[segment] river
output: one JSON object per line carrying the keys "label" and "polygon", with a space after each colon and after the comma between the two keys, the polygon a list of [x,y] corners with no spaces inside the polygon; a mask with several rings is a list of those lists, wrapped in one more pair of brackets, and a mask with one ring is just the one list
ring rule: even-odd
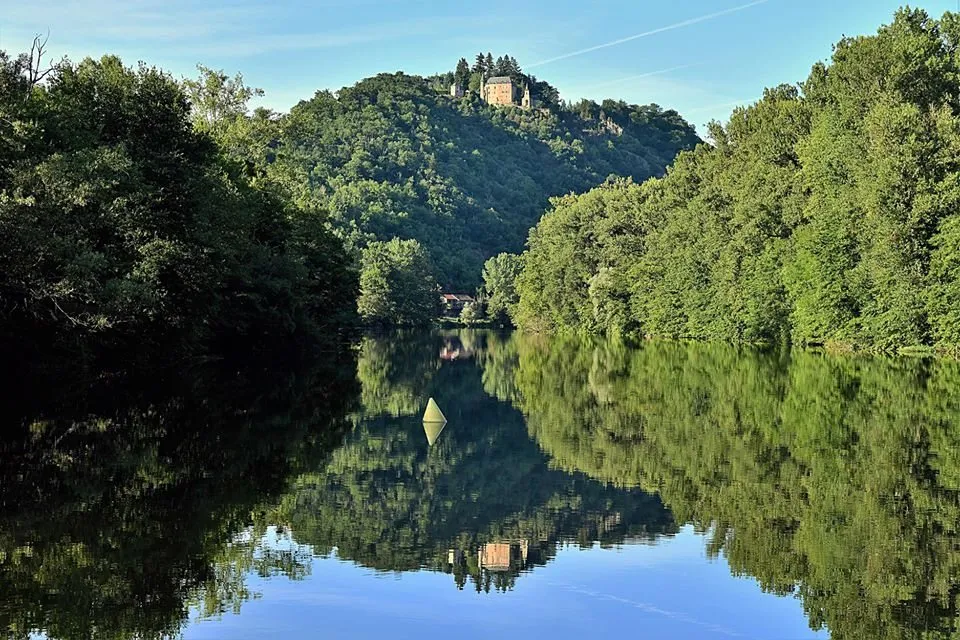
{"label": "river", "polygon": [[[549,338],[506,333],[461,330],[367,336],[357,345],[304,364],[197,366],[164,373],[49,378],[20,385],[0,406],[0,625],[11,638],[281,638],[576,637],[618,635],[655,638],[947,638],[956,632],[960,570],[960,364],[948,359],[872,357],[720,345]],[[426,425],[420,418],[432,397],[447,423]]]}

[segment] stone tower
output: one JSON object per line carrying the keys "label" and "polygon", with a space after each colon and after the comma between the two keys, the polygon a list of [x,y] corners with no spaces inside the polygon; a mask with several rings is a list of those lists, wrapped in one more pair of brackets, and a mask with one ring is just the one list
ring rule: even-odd
{"label": "stone tower", "polygon": [[525,109],[531,109],[534,107],[534,103],[530,89],[529,83],[526,82],[523,95],[521,102],[521,107]]}

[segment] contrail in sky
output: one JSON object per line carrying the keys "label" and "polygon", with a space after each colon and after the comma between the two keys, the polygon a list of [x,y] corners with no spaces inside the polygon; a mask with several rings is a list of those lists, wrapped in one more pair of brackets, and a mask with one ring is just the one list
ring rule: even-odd
{"label": "contrail in sky", "polygon": [[729,107],[746,106],[758,100],[755,96],[754,98],[745,98],[738,100],[716,104],[708,105],[684,110],[684,113],[696,113]]}
{"label": "contrail in sky", "polygon": [[697,66],[704,63],[693,63],[689,64],[684,64],[658,70],[630,76],[591,85],[587,89],[592,90],[619,84],[630,81],[668,73]]}
{"label": "contrail in sky", "polygon": [[537,67],[561,60],[581,55],[601,49],[616,46],[628,42],[664,32],[673,30],[706,21],[725,15],[737,12],[769,2],[769,0],[755,0],[754,2],[690,19],[670,25],[587,48],[576,51],[538,62],[527,66],[527,68]]}

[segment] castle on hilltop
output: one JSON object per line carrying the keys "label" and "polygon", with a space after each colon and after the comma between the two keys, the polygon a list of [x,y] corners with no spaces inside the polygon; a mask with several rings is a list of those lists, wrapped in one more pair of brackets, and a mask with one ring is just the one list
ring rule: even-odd
{"label": "castle on hilltop", "polygon": [[[510,76],[498,76],[487,79],[481,76],[480,81],[479,93],[481,100],[488,104],[498,106],[518,106],[524,109],[531,109],[535,106],[528,82],[521,91],[520,87]],[[461,98],[466,94],[462,84],[455,82],[451,85],[450,94],[452,98]]]}

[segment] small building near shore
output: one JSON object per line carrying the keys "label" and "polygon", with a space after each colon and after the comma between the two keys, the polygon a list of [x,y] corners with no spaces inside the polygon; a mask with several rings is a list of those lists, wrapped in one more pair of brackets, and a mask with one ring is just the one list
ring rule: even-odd
{"label": "small building near shore", "polygon": [[462,294],[442,293],[441,300],[444,311],[447,315],[459,315],[465,306],[475,302],[474,298],[466,294]]}

